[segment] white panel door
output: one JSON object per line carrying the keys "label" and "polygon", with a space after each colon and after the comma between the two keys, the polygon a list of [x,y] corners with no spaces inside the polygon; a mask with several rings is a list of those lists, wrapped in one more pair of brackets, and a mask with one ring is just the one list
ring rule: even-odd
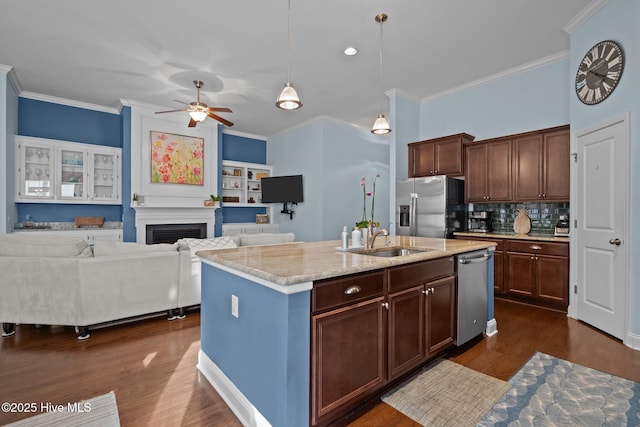
{"label": "white panel door", "polygon": [[578,154],[577,175],[577,214],[578,218],[577,241],[577,280],[578,318],[620,339],[624,339],[627,313],[627,248],[626,244],[628,139],[626,123],[622,120],[593,131],[578,136],[576,145]]}

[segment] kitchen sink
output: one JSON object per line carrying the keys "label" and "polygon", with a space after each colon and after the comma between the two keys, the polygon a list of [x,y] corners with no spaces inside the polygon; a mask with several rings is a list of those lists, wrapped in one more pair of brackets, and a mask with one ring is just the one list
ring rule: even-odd
{"label": "kitchen sink", "polygon": [[411,248],[395,247],[396,248],[369,249],[355,252],[364,255],[382,257],[391,257],[404,256],[416,254],[426,252],[434,249],[420,249]]}

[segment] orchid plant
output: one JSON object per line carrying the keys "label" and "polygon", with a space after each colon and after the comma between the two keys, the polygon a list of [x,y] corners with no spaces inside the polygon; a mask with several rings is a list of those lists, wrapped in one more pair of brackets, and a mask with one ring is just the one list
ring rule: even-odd
{"label": "orchid plant", "polygon": [[[381,176],[377,172],[372,181],[372,191],[368,192],[366,188],[366,177],[363,177],[360,181],[359,185],[362,187],[363,193],[363,208],[362,217],[361,221],[357,222],[356,226],[360,228],[367,228],[371,225],[372,228],[375,228],[379,226],[379,222],[374,221],[375,196],[376,188],[376,179]],[[367,219],[367,197],[371,197],[371,216]]]}

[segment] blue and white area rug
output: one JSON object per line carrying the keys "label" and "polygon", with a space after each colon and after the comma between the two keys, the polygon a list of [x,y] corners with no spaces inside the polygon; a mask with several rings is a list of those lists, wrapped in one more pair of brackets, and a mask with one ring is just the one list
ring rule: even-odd
{"label": "blue and white area rug", "polygon": [[477,425],[482,427],[490,426],[640,426],[640,384],[538,352],[510,379],[511,387]]}

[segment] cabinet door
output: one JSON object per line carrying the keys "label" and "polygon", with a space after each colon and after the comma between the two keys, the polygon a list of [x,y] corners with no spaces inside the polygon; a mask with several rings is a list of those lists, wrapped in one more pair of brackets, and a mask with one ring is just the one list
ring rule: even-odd
{"label": "cabinet door", "polygon": [[507,293],[523,296],[532,297],[537,296],[535,274],[535,255],[506,252],[506,287]]}
{"label": "cabinet door", "polygon": [[106,149],[104,150],[94,150],[90,152],[91,167],[93,176],[90,176],[92,184],[91,193],[91,199],[95,201],[106,202],[114,202],[120,200],[120,160],[118,152],[113,150]]}
{"label": "cabinet door", "polygon": [[534,135],[515,139],[513,145],[514,171],[514,198],[519,201],[532,200],[538,200],[543,198],[542,179],[543,139],[542,135]]}
{"label": "cabinet door", "polygon": [[459,137],[446,141],[442,141],[435,144],[434,151],[435,162],[434,167],[435,167],[434,174],[437,175],[447,175],[451,176],[462,175],[463,171],[463,164],[462,143]]}
{"label": "cabinet door", "polygon": [[568,201],[570,196],[570,138],[568,130],[564,130],[547,134],[544,137],[544,157],[543,161],[544,169],[544,187],[543,192],[545,200],[551,200]]}
{"label": "cabinet door", "polygon": [[564,257],[540,256],[536,256],[536,272],[538,288],[538,296],[540,299],[563,304],[568,304],[568,296],[569,264],[568,258]]}
{"label": "cabinet door", "polygon": [[17,147],[16,154],[16,161],[17,165],[16,176],[16,199],[20,200],[35,199],[52,199],[54,196],[54,178],[55,174],[54,163],[55,152],[52,145],[24,142],[26,141],[20,141],[16,138]]}
{"label": "cabinet door", "polygon": [[409,159],[410,163],[409,168],[410,177],[416,177],[434,175],[435,167],[435,155],[434,151],[435,143],[417,143],[409,146]]}
{"label": "cabinet door", "polygon": [[455,310],[455,277],[451,277],[442,279],[425,284],[428,293],[426,299],[426,315],[427,353],[428,357],[442,351],[452,344],[454,340]]}
{"label": "cabinet door", "polygon": [[491,202],[496,201],[512,201],[512,164],[511,153],[512,147],[511,140],[488,143],[486,157],[487,155],[486,171],[487,201]]}
{"label": "cabinet door", "polygon": [[339,415],[348,409],[349,405],[374,391],[386,382],[385,369],[385,346],[386,310],[383,306],[383,296],[365,302],[335,310],[312,317],[311,381],[312,417],[312,425],[328,420]]}
{"label": "cabinet door", "polygon": [[61,200],[88,200],[87,185],[87,165],[88,153],[86,149],[80,146],[69,144],[56,147],[57,193],[57,198]]}
{"label": "cabinet door", "polygon": [[389,375],[391,381],[424,361],[426,356],[425,351],[425,303],[424,284],[389,295],[388,329],[389,333],[388,340]]}
{"label": "cabinet door", "polygon": [[497,251],[497,249],[494,253],[494,292],[499,293],[505,293],[504,282],[504,256],[502,251]]}
{"label": "cabinet door", "polygon": [[467,203],[482,202],[486,202],[487,160],[487,144],[472,145],[465,146],[465,200]]}

